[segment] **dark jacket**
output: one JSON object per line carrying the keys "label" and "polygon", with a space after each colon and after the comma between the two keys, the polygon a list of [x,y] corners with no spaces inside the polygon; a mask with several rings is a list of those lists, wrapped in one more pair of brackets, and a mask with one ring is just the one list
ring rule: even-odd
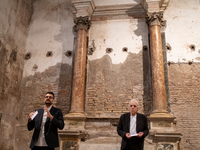
{"label": "dark jacket", "polygon": [[[64,127],[64,124],[63,115],[61,110],[52,106],[52,107],[50,110],[50,112],[53,117],[52,122],[48,116],[44,127],[45,133],[45,139],[47,144],[49,148],[59,147],[58,133],[57,128],[61,129],[61,131]],[[30,120],[27,124],[27,127],[29,131],[33,129],[34,129],[34,131],[31,142],[30,146],[31,150],[35,145],[38,139],[40,131],[43,115],[44,111],[43,108],[37,110],[38,112],[37,116],[31,121]]]}
{"label": "dark jacket", "polygon": [[[130,133],[129,128],[130,130],[130,113],[126,113],[126,114],[121,115],[117,128],[117,130],[118,134],[122,137],[121,150],[123,150],[126,146],[127,144],[130,140],[126,138],[126,133]],[[149,133],[147,119],[145,115],[138,113],[137,112],[136,125],[136,129],[137,133],[142,132],[144,133],[143,137],[139,138],[140,137],[133,137],[135,138],[133,139],[138,141],[132,144],[139,144],[140,149],[143,149],[144,143],[144,139],[148,134]]]}

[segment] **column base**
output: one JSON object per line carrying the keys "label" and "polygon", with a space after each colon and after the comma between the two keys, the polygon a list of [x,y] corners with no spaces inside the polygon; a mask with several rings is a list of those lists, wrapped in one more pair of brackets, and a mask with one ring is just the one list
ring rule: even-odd
{"label": "column base", "polygon": [[87,134],[86,132],[76,131],[59,131],[58,133],[60,137],[60,150],[77,150],[79,149],[80,141],[86,140],[85,139],[85,138]]}
{"label": "column base", "polygon": [[66,150],[70,149],[77,150],[79,149],[79,145],[81,140],[85,140],[87,134],[85,130],[85,124],[86,116],[85,112],[71,112],[67,114],[64,117],[65,126],[64,130],[60,131],[59,130],[59,135],[61,140],[60,141],[60,150]]}
{"label": "column base", "polygon": [[154,149],[158,150],[161,149],[165,149],[169,148],[175,150],[179,150],[179,143],[181,139],[182,134],[177,132],[175,127],[176,123],[175,117],[170,114],[166,111],[167,112],[155,112],[155,111],[148,117],[150,129],[149,132],[149,137],[155,145],[157,147]]}
{"label": "column base", "polygon": [[148,118],[150,127],[150,131],[153,132],[174,132],[175,130],[175,126],[174,124],[176,123],[175,119],[176,118],[167,112],[153,112]]}
{"label": "column base", "polygon": [[72,131],[79,131],[83,132],[85,130],[85,126],[86,114],[83,112],[70,112],[70,113],[65,115],[64,117],[65,125],[65,130]]}
{"label": "column base", "polygon": [[77,120],[86,120],[86,116],[85,112],[70,112],[64,116],[64,119]]}
{"label": "column base", "polygon": [[149,117],[148,116],[149,120],[166,120],[170,121],[168,120],[172,121],[176,118],[177,117],[175,117],[167,112],[168,111],[161,111],[163,112],[159,111],[161,112],[157,111],[153,111]]}
{"label": "column base", "polygon": [[180,143],[182,134],[181,133],[173,132],[169,133],[165,133],[157,132],[159,133],[154,132],[150,132],[149,136],[147,137],[152,140],[152,144],[153,142],[155,146],[154,150],[162,150],[166,149],[175,150],[180,150]]}

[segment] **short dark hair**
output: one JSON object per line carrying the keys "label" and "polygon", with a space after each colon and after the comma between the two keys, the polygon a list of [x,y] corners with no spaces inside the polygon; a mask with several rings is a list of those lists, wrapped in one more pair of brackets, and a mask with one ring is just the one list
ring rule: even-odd
{"label": "short dark hair", "polygon": [[46,93],[46,95],[49,94],[53,95],[53,100],[54,98],[54,93],[50,91]]}

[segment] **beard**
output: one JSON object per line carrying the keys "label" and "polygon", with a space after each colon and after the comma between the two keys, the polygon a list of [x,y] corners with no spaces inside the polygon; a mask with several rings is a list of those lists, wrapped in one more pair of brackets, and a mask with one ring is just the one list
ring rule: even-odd
{"label": "beard", "polygon": [[46,100],[45,103],[46,107],[47,106],[53,105],[52,104],[50,100]]}

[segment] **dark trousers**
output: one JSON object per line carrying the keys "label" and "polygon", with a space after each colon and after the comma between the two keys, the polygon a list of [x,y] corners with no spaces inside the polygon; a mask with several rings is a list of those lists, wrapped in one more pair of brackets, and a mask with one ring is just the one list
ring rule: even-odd
{"label": "dark trousers", "polygon": [[44,147],[42,147],[34,146],[32,150],[54,150],[54,148]]}
{"label": "dark trousers", "polygon": [[143,150],[144,143],[143,139],[141,139],[138,137],[131,137],[133,138],[129,139],[126,146],[123,150]]}

